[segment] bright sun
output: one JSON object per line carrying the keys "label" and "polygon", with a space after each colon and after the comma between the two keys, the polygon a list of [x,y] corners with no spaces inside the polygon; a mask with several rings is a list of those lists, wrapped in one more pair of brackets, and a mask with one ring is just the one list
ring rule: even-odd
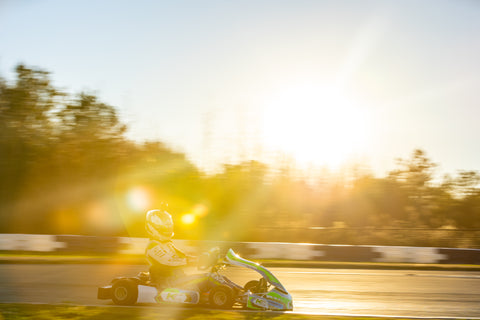
{"label": "bright sun", "polygon": [[263,120],[263,136],[265,146],[273,151],[284,153],[294,158],[298,165],[325,165],[331,168],[337,168],[352,157],[361,152],[367,137],[367,129],[366,116],[360,105],[339,89],[333,87],[313,85],[299,85],[285,90],[266,99]]}

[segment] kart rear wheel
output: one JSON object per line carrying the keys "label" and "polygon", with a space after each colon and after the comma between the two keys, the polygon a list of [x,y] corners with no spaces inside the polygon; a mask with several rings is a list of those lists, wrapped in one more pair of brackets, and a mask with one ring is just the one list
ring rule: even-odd
{"label": "kart rear wheel", "polygon": [[113,283],[112,288],[112,300],[115,304],[120,305],[133,305],[137,301],[138,295],[138,289],[137,284],[134,280],[130,279],[122,279]]}
{"label": "kart rear wheel", "polygon": [[219,309],[227,309],[231,308],[234,302],[233,291],[230,287],[224,286],[218,286],[211,289],[209,295],[209,302],[211,307]]}

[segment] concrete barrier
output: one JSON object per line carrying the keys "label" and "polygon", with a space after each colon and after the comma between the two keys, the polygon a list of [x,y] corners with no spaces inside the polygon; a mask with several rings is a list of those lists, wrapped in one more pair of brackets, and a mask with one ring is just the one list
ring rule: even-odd
{"label": "concrete barrier", "polygon": [[[188,253],[195,254],[216,246],[223,249],[232,248],[245,257],[251,259],[310,261],[359,262],[411,263],[432,264],[472,264],[480,265],[480,249],[467,249],[420,247],[383,246],[330,245],[295,243],[263,242],[227,242],[205,241],[174,240],[175,245]],[[41,252],[75,254],[105,254],[128,255],[143,255],[148,242],[148,238],[110,237],[103,237],[68,235],[41,235],[19,234],[0,234],[0,252],[29,252],[36,253]]]}

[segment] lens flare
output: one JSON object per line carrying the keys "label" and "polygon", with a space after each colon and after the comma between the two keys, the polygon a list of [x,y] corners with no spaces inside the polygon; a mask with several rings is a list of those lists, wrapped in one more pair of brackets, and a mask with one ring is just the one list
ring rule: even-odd
{"label": "lens flare", "polygon": [[192,213],[186,213],[188,214],[184,214],[181,218],[182,223],[186,225],[189,225],[194,223],[196,219],[195,215]]}
{"label": "lens flare", "polygon": [[185,225],[190,225],[194,224],[197,220],[197,218],[201,218],[207,215],[208,213],[208,207],[202,204],[197,204],[188,212],[183,214],[181,218],[182,223]]}
{"label": "lens flare", "polygon": [[208,207],[202,204],[198,204],[196,205],[195,205],[192,211],[195,216],[202,217],[206,216],[208,213]]}
{"label": "lens flare", "polygon": [[132,188],[127,192],[126,196],[126,200],[128,205],[131,209],[135,211],[142,212],[149,209],[152,203],[151,198],[150,192],[144,187],[138,186]]}

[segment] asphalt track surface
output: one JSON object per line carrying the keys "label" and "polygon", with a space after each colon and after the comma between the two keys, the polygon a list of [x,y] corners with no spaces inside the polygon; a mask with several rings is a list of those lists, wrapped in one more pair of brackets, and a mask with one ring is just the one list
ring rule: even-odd
{"label": "asphalt track surface", "polygon": [[[466,271],[426,271],[404,270],[361,270],[294,268],[269,268],[291,293],[294,300],[294,312],[303,313],[353,315],[377,315],[411,317],[419,317],[476,318],[480,317],[480,272]],[[70,303],[82,305],[112,305],[112,301],[96,300],[97,287],[108,284],[114,276],[133,276],[140,271],[146,271],[144,265],[68,264],[2,264],[0,268],[0,303]],[[258,275],[252,271],[236,268],[225,272],[236,282],[243,284],[252,279],[257,279]]]}

